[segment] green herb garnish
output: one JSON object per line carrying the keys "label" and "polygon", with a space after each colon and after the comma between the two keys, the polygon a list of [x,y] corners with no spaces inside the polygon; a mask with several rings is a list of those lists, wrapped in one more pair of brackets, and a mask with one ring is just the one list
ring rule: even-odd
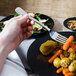
{"label": "green herb garnish", "polygon": [[13,17],[16,17],[20,15],[17,13],[13,15],[15,16]]}
{"label": "green herb garnish", "polygon": [[[0,26],[0,27],[2,31],[5,25],[4,24]],[[0,23],[3,23],[5,21],[0,21]]]}

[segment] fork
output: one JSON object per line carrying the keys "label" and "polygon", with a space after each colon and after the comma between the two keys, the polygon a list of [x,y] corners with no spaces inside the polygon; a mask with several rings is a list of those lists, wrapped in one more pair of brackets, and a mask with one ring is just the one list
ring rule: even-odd
{"label": "fork", "polygon": [[[30,19],[42,26],[43,28],[47,29],[47,32],[48,30],[50,37],[51,35],[51,38],[60,43],[64,44],[66,42],[67,38],[64,36],[60,34],[55,31],[52,30],[43,24],[39,22],[39,21],[34,18],[30,16],[29,15],[29,19]],[[15,9],[15,12],[21,15],[26,15],[29,14],[22,9],[23,8],[18,7]]]}

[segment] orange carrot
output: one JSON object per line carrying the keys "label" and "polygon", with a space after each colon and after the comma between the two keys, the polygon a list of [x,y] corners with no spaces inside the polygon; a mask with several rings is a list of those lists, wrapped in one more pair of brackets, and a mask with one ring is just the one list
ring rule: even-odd
{"label": "orange carrot", "polygon": [[63,70],[63,68],[59,68],[59,70],[58,68],[56,72],[58,73],[58,74],[62,72]]}
{"label": "orange carrot", "polygon": [[73,48],[75,48],[76,46],[76,44],[73,43],[72,42],[70,46]]}
{"label": "orange carrot", "polygon": [[73,42],[74,38],[74,36],[70,36],[67,40],[63,46],[63,50],[67,50],[72,42]]}
{"label": "orange carrot", "polygon": [[74,48],[69,48],[69,50],[67,50],[71,53],[74,53],[75,52]]}
{"label": "orange carrot", "polygon": [[50,63],[52,63],[57,56],[58,54],[59,56],[62,52],[62,50],[58,50],[48,61]]}
{"label": "orange carrot", "polygon": [[70,72],[65,75],[66,76],[76,76],[76,73],[75,73]]}
{"label": "orange carrot", "polygon": [[68,72],[69,74],[69,68],[65,68],[64,70],[63,68],[63,73],[65,76]]}
{"label": "orange carrot", "polygon": [[60,58],[63,59],[64,57],[64,55],[62,54],[60,54]]}

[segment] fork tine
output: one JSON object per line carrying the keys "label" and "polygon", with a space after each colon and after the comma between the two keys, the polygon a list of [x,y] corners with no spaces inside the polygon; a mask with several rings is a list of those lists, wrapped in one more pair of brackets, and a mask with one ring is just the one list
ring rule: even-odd
{"label": "fork tine", "polygon": [[60,34],[59,33],[59,37],[60,37],[67,40],[68,39],[64,36]]}
{"label": "fork tine", "polygon": [[64,44],[66,41],[66,39],[56,38],[56,42],[57,41]]}
{"label": "fork tine", "polygon": [[63,40],[66,41],[67,39],[68,38],[58,35],[59,36],[55,39]]}
{"label": "fork tine", "polygon": [[64,42],[68,39],[64,39],[60,37],[56,38],[58,40],[64,41]]}
{"label": "fork tine", "polygon": [[60,34],[59,34],[56,39],[58,41],[64,44],[66,42],[67,38],[64,36]]}
{"label": "fork tine", "polygon": [[60,43],[64,44],[65,42],[58,40],[54,40]]}
{"label": "fork tine", "polygon": [[66,41],[68,39],[64,36],[58,33],[53,31],[53,34],[50,35],[52,39],[57,40],[55,41],[62,43],[63,45]]}

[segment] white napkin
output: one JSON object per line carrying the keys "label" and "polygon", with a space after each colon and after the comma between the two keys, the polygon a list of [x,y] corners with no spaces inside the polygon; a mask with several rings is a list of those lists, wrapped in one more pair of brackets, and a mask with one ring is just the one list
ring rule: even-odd
{"label": "white napkin", "polygon": [[13,52],[9,54],[8,58],[6,60],[2,71],[0,76],[7,76],[5,75],[10,76],[27,76],[27,72],[26,72],[22,63],[19,57],[16,52],[17,51],[13,51]]}
{"label": "white napkin", "polygon": [[28,76],[27,71],[26,73],[25,69],[14,63],[8,60],[6,60],[3,70],[0,76]]}

